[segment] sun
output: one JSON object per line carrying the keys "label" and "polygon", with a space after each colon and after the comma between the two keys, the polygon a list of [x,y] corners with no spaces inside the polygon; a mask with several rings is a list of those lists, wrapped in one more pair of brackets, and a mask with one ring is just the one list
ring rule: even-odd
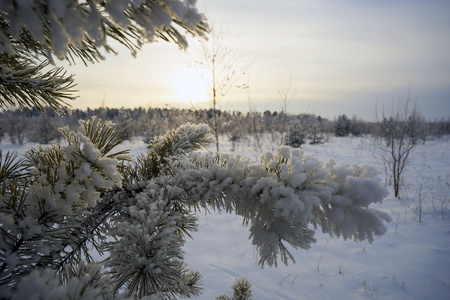
{"label": "sun", "polygon": [[211,77],[207,71],[200,72],[195,69],[191,67],[181,66],[178,70],[176,74],[173,85],[174,93],[174,101],[181,102],[185,103],[190,102],[196,103],[201,102],[206,102],[209,100],[208,87],[208,83]]}

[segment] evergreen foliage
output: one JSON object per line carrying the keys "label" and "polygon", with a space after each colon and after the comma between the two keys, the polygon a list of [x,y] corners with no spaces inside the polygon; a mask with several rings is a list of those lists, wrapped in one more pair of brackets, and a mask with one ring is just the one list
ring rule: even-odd
{"label": "evergreen foliage", "polygon": [[58,1],[44,0],[17,1],[12,0],[1,0],[0,6],[0,104],[3,108],[7,105],[22,107],[36,107],[42,111],[46,105],[58,112],[67,100],[73,100],[74,79],[72,75],[67,76],[63,69],[58,67],[51,67],[49,71],[43,71],[50,65],[54,65],[54,57],[74,63],[76,58],[81,59],[84,64],[97,62],[105,58],[101,51],[117,53],[111,46],[111,41],[117,42],[127,48],[134,56],[144,44],[160,39],[174,42],[181,48],[187,48],[187,41],[184,32],[203,37],[208,29],[204,16],[198,12],[193,1],[113,0],[106,1],[90,0],[85,1],[75,0],[62,0]]}
{"label": "evergreen foliage", "polygon": [[189,297],[200,294],[200,273],[188,269],[184,261],[182,248],[186,238],[197,228],[194,210],[201,209],[223,210],[241,215],[249,228],[252,241],[259,251],[261,265],[277,266],[279,260],[285,264],[294,259],[284,243],[288,243],[295,248],[307,249],[314,241],[314,231],[309,228],[309,223],[330,234],[352,239],[373,241],[373,237],[386,231],[382,221],[390,218],[385,214],[369,208],[370,203],[381,201],[386,192],[373,177],[377,174],[373,169],[363,166],[336,165],[331,161],[324,165],[314,157],[286,147],[262,154],[262,163],[256,163],[242,156],[207,152],[192,152],[214,141],[207,126],[187,124],[154,141],[151,150],[134,161],[123,151],[113,150],[124,140],[111,123],[95,119],[81,122],[76,132],[62,129],[68,146],[55,145],[30,149],[21,160],[9,153],[2,163],[0,210],[1,234],[0,271],[0,289],[7,299],[44,295],[54,287],[67,297],[101,299],[116,297],[135,299],[149,296],[158,298]]}
{"label": "evergreen foliage", "polygon": [[310,118],[309,127],[308,134],[309,132],[308,138],[310,141],[310,145],[322,144],[324,139],[323,132],[324,134],[323,125],[323,120],[319,115],[317,118],[313,117],[314,118]]}
{"label": "evergreen foliage", "polygon": [[220,295],[215,299],[218,300],[251,300],[252,295],[252,291],[250,282],[244,278],[242,277],[241,277],[236,279],[231,287],[233,291],[233,295],[231,298],[228,296],[224,294]]}
{"label": "evergreen foliage", "polygon": [[[0,131],[4,133],[11,143],[18,144],[29,142],[38,142],[42,144],[53,142],[60,142],[62,135],[56,128],[66,125],[73,129],[77,128],[79,119],[89,119],[93,116],[97,116],[103,120],[115,122],[117,130],[127,133],[127,139],[142,138],[148,145],[155,138],[186,123],[207,123],[207,114],[205,110],[166,108],[111,108],[105,107],[81,110],[63,107],[62,114],[57,116],[50,108],[45,108],[45,114],[41,115],[37,109],[24,108],[20,110],[7,110],[0,112]],[[220,115],[223,134],[232,139],[236,149],[255,136],[252,118],[239,112],[221,111]],[[288,115],[289,122],[295,119],[302,119],[306,134],[305,138],[312,144],[322,143],[330,141],[330,136],[335,134],[335,122],[312,115]],[[261,144],[279,144],[282,130],[283,114],[266,114],[262,116],[255,112],[256,118],[258,118],[257,129]],[[415,135],[415,141],[419,142],[431,137],[439,138],[450,133],[450,120],[431,121],[427,122],[422,120],[418,125],[419,133]],[[351,135],[371,135],[380,136],[378,123],[354,119],[352,123]],[[47,139],[40,135],[48,131]]]}
{"label": "evergreen foliage", "polygon": [[299,119],[294,119],[291,123],[289,129],[289,131],[285,138],[284,144],[290,146],[294,148],[300,148],[303,143],[304,145],[305,141],[305,130],[304,126]]}
{"label": "evergreen foliage", "polygon": [[[196,151],[214,142],[207,126],[187,124],[153,140],[147,153],[133,160],[128,150],[115,150],[127,137],[111,123],[94,117],[87,121],[80,121],[76,129],[67,127],[60,129],[66,143],[31,148],[21,157],[14,153],[0,151],[0,295],[5,299],[171,299],[178,297],[194,297],[200,293],[201,274],[188,268],[184,260],[183,244],[197,228],[195,211],[199,209],[232,212],[243,217],[253,243],[259,251],[260,265],[277,266],[279,260],[285,264],[294,260],[285,243],[297,248],[308,249],[315,240],[312,226],[330,234],[359,241],[372,240],[386,231],[384,221],[389,219],[388,214],[369,208],[370,204],[381,201],[388,194],[375,178],[376,173],[373,168],[361,165],[335,164],[332,160],[324,164],[315,157],[289,147],[281,147],[263,154],[259,163],[238,155]],[[59,113],[73,86],[72,76],[66,77],[58,67],[42,75],[43,66],[53,62],[53,57],[72,61],[76,56],[84,62],[94,62],[103,58],[99,50],[112,51],[108,39],[113,39],[126,46],[133,53],[144,43],[157,39],[172,40],[182,47],[187,46],[177,27],[200,36],[207,30],[203,16],[196,11],[193,1],[112,0],[108,1],[45,0],[17,1],[0,1],[1,93],[0,108],[9,105],[34,108],[41,112],[48,106]],[[250,284],[242,279],[235,282],[234,290],[247,298],[251,296]]]}
{"label": "evergreen foliage", "polygon": [[351,133],[352,127],[352,123],[350,119],[344,114],[345,115],[339,115],[336,122],[335,129],[335,135],[338,137],[342,137],[347,136]]}
{"label": "evergreen foliage", "polygon": [[17,106],[21,108],[28,107],[36,107],[43,113],[46,106],[48,106],[54,110],[60,112],[66,101],[75,99],[70,93],[74,92],[74,79],[72,75],[67,76],[62,68],[52,68],[48,71],[44,71],[49,65],[48,61],[40,62],[36,62],[36,59],[32,59],[20,52],[15,55],[10,55],[2,52],[0,55],[0,107],[13,106]]}

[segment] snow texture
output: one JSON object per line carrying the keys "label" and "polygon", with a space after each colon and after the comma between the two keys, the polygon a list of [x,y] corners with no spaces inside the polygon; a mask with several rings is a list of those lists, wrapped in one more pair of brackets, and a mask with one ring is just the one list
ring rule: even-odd
{"label": "snow texture", "polygon": [[[179,269],[183,258],[194,269],[202,272],[205,290],[200,299],[210,299],[227,292],[235,277],[244,276],[251,282],[255,299],[298,299],[298,294],[307,299],[339,298],[346,299],[415,299],[419,298],[446,299],[449,293],[449,266],[448,212],[445,197],[450,192],[444,188],[450,177],[446,166],[450,163],[447,140],[437,141],[418,151],[408,177],[409,183],[425,176],[436,179],[440,193],[429,199],[430,205],[437,206],[435,199],[444,199],[443,210],[429,210],[422,223],[417,223],[414,193],[402,200],[392,198],[392,192],[381,187],[381,175],[367,163],[376,164],[368,146],[356,139],[342,138],[329,143],[302,150],[283,147],[262,154],[259,162],[252,160],[256,153],[251,151],[236,155],[196,151],[189,159],[172,149],[179,158],[168,162],[168,168],[176,172],[156,177],[135,195],[132,205],[125,207],[131,218],[113,218],[110,225],[113,238],[107,241],[103,249],[111,255],[106,264],[111,276],[119,278],[144,270],[154,278],[173,278],[177,275],[164,273]],[[68,135],[83,142],[78,146],[73,143],[63,147],[51,146],[40,147],[30,156],[38,158],[38,153],[53,151],[62,156],[61,163],[53,171],[60,176],[52,191],[47,183],[52,179],[41,174],[39,180],[31,188],[35,197],[47,197],[46,205],[62,214],[71,214],[70,204],[95,206],[100,196],[95,192],[98,188],[121,186],[122,179],[117,170],[118,160],[99,155],[98,149],[79,131]],[[97,264],[79,266],[79,274],[92,274],[86,277],[72,277],[66,285],[60,286],[53,270],[34,271],[20,282],[20,293],[13,295],[18,299],[45,295],[50,299],[65,298],[70,291],[87,288],[80,299],[96,299],[103,291],[88,282],[99,283],[101,270]],[[40,207],[29,207],[30,216],[16,224],[4,214],[0,215],[2,227],[21,228],[30,236],[42,233],[32,213]],[[196,223],[199,230],[187,244],[177,232],[180,222]],[[199,211],[196,217],[178,210],[163,210],[176,199],[184,199],[189,206]],[[48,241],[35,241],[34,248],[46,255],[59,246]],[[76,161],[73,181],[68,181],[64,156]],[[178,135],[192,136],[208,128],[188,126],[179,129]],[[5,256],[10,267],[19,264],[22,259],[13,254]],[[131,144],[135,154],[142,153],[146,147],[141,144]],[[242,217],[249,228],[251,241],[247,241],[249,233],[242,225]],[[317,156],[333,158],[323,164]],[[192,147],[180,138],[179,143],[186,148]],[[207,210],[214,211],[207,216],[199,212]],[[350,238],[361,243],[341,242]],[[277,267],[259,269],[264,264]],[[141,252],[151,244],[154,248]],[[276,263],[280,257],[285,265]],[[289,260],[297,263],[287,266]],[[5,288],[0,293],[9,293]],[[224,211],[234,214],[220,214]]]}
{"label": "snow texture", "polygon": [[[276,268],[268,268],[260,269],[258,265],[259,255],[255,247],[248,242],[248,233],[242,226],[242,217],[214,212],[210,214],[198,213],[199,229],[186,244],[186,260],[190,267],[199,270],[204,276],[204,290],[199,299],[212,299],[222,293],[231,294],[230,286],[237,277],[243,276],[251,282],[253,299],[392,299],[447,299],[450,294],[450,248],[449,225],[450,220],[448,196],[450,192],[448,188],[450,159],[450,154],[447,150],[450,146],[449,137],[439,140],[430,140],[424,145],[419,145],[412,154],[410,167],[406,172],[405,194],[401,200],[394,198],[393,188],[388,186],[389,194],[383,202],[370,205],[392,218],[384,235],[374,238],[373,244],[366,241],[356,243],[350,242],[338,237],[316,231],[315,237],[316,241],[308,251],[297,250],[292,252],[297,263],[286,266],[281,264]],[[318,157],[328,158],[351,165],[355,162],[375,166],[378,170],[382,169],[374,158],[371,138],[355,138],[334,138],[331,142],[319,145],[304,145],[303,150],[308,153],[314,152]],[[415,186],[424,182],[428,184],[424,186],[430,192],[422,223],[418,223],[417,210],[418,201]],[[448,195],[445,211],[437,208],[444,194]],[[247,148],[242,154],[251,157],[257,157],[258,151]],[[336,169],[340,164],[330,165],[331,159],[326,167]],[[378,174],[375,179],[384,180],[384,174]],[[231,145],[222,145],[223,150],[231,149]],[[375,170],[367,167],[366,170]]]}

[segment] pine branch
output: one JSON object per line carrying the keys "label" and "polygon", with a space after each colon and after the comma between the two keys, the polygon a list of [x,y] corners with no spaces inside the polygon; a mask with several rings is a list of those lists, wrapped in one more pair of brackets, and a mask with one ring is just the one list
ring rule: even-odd
{"label": "pine branch", "polygon": [[150,149],[147,153],[136,158],[136,163],[128,166],[125,171],[124,181],[127,186],[143,181],[147,181],[158,176],[162,173],[166,172],[171,169],[168,163],[172,160],[176,160],[176,156],[182,156],[209,146],[213,142],[213,138],[209,131],[209,127],[203,124],[197,125],[187,123],[174,130],[170,131],[164,135],[153,140],[149,147]]}
{"label": "pine branch", "polygon": [[24,108],[37,108],[41,113],[45,113],[45,107],[48,106],[57,112],[62,112],[64,107],[67,103],[66,101],[74,99],[73,94],[74,80],[73,75],[67,76],[62,68],[52,68],[48,71],[44,71],[49,65],[48,60],[37,64],[35,61],[19,56],[12,56],[1,52],[0,57],[0,107],[5,107],[9,106]]}
{"label": "pine branch", "polygon": [[[122,7],[118,8],[106,1],[84,1],[72,0],[67,6],[67,11],[60,16],[54,10],[54,6],[45,1],[32,1],[19,7],[10,3],[0,3],[0,49],[4,52],[14,55],[18,49],[26,49],[34,55],[43,55],[52,63],[54,56],[74,62],[74,57],[81,59],[85,63],[92,63],[105,59],[98,49],[102,48],[107,52],[114,52],[111,46],[113,40],[123,45],[135,56],[144,44],[153,42],[158,39],[174,43],[184,50],[187,46],[187,38],[179,31],[181,30],[188,34],[203,37],[209,30],[204,16],[198,12],[192,3],[182,3],[185,7],[184,13],[180,14],[178,9],[162,1],[155,1],[151,0],[141,1],[138,6],[134,1],[121,2]],[[25,18],[21,14],[20,8],[29,10],[31,15]],[[71,22],[65,22],[67,17],[71,17]],[[72,28],[74,24],[78,24],[78,28]],[[154,15],[157,10],[158,15]]]}
{"label": "pine branch", "polygon": [[100,150],[100,154],[105,157],[112,158],[122,159],[128,161],[131,159],[128,156],[130,150],[128,149],[113,153],[109,153],[120,144],[124,142],[127,136],[114,129],[114,123],[106,121],[102,123],[101,120],[94,116],[91,120],[87,121],[81,121],[80,124],[83,129],[84,129],[84,133],[89,140],[91,142]]}

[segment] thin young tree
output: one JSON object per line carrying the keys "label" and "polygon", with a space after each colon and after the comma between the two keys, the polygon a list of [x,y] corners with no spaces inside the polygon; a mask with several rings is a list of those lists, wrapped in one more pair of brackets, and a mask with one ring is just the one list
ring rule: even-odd
{"label": "thin young tree", "polygon": [[252,65],[252,61],[247,60],[245,53],[231,41],[229,40],[224,32],[212,27],[210,31],[208,40],[201,40],[200,56],[192,58],[192,64],[203,73],[207,72],[211,76],[203,76],[207,82],[207,90],[209,97],[212,110],[212,120],[209,124],[214,133],[216,141],[216,150],[219,151],[220,122],[218,116],[218,110],[219,104],[226,96],[233,87],[238,88],[247,88],[247,84],[237,85],[238,81],[243,77]]}
{"label": "thin young tree", "polygon": [[285,130],[286,132],[287,116],[287,109],[293,98],[295,94],[295,91],[291,91],[292,76],[291,78],[290,76],[287,86],[282,86],[279,82],[277,89],[280,99],[280,103],[283,115],[282,127],[281,132],[281,139],[280,143],[283,144],[285,140],[284,136]]}
{"label": "thin young tree", "polygon": [[262,154],[262,146],[260,141],[260,137],[258,132],[262,126],[258,126],[257,121],[261,118],[255,110],[254,112],[254,105],[252,100],[250,96],[250,88],[248,85],[247,92],[249,109],[249,113],[250,121],[251,122],[250,126],[255,138],[256,144],[261,152]]}

